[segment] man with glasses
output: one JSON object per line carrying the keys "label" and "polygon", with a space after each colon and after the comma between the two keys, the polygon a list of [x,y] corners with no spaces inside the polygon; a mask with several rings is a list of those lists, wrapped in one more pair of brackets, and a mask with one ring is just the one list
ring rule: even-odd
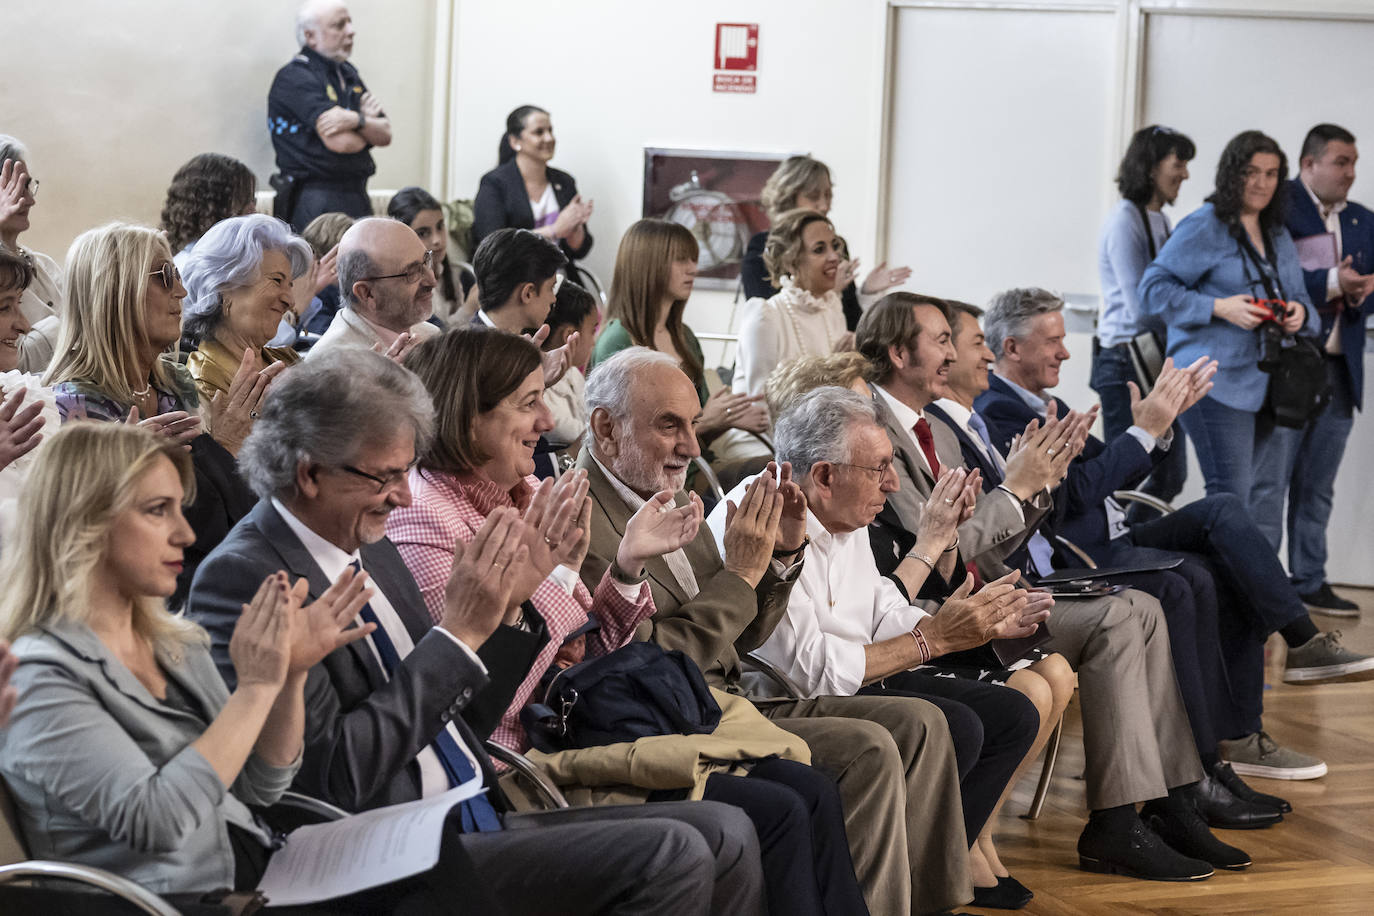
{"label": "man with glasses", "polygon": [[238,678],[228,649],[240,613],[260,580],[277,569],[307,583],[310,601],[318,601],[353,568],[367,575],[367,602],[354,621],[375,630],[328,655],[305,675],[303,759],[294,786],[353,813],[432,797],[457,786],[479,785],[482,793],[462,804],[447,824],[445,841],[461,845],[504,914],[608,913],[705,914],[714,901],[740,901],[738,913],[757,913],[763,889],[756,834],[742,810],[713,802],[682,802],[514,813],[483,745],[548,638],[547,625],[519,588],[532,586],[523,540],[532,536],[514,511],[497,509],[456,561],[439,622],[434,623],[406,566],[384,530],[391,509],[411,503],[407,471],[429,446],[435,413],[430,397],[416,376],[375,353],[338,351],[296,367],[276,384],[239,456],[240,468],[261,500],[199,567],[192,588],[187,614],[207,629],[218,668],[231,688]]}
{"label": "man with glasses", "polygon": [[[958,762],[965,837],[977,837],[1037,734],[1040,719],[1031,701],[1013,688],[962,678],[928,676],[911,671],[937,656],[983,645],[990,635],[1016,638],[1033,634],[1039,622],[1049,616],[1048,599],[1002,581],[971,596],[967,587],[953,594],[933,616],[879,571],[870,546],[868,528],[898,486],[891,444],[870,398],[840,387],[821,387],[805,394],[781,415],[774,430],[778,461],[788,463],[805,499],[808,548],[782,618],[757,653],[779,669],[800,696],[910,696],[935,704],[946,718]],[[752,479],[741,483],[710,515],[707,523],[723,547],[728,503],[741,501]]]}
{"label": "man with glasses", "polygon": [[373,349],[398,358],[414,345],[439,332],[439,328],[427,320],[432,314],[432,294],[436,284],[431,252],[408,225],[392,219],[372,217],[355,222],[339,241],[337,261],[338,284],[342,306],[321,338],[309,351],[308,358],[339,347]]}

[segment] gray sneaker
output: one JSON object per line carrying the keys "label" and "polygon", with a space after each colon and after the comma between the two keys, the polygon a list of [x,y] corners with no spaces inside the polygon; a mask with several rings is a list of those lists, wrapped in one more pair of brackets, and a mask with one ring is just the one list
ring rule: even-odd
{"label": "gray sneaker", "polygon": [[1327,765],[1319,759],[1281,746],[1262,730],[1240,739],[1219,742],[1221,757],[1227,760],[1237,774],[1274,779],[1303,780],[1320,778],[1327,773]]}
{"label": "gray sneaker", "polygon": [[1294,683],[1307,683],[1331,679],[1374,670],[1374,657],[1358,655],[1343,648],[1339,643],[1340,631],[1320,633],[1301,646],[1288,648],[1284,681]]}

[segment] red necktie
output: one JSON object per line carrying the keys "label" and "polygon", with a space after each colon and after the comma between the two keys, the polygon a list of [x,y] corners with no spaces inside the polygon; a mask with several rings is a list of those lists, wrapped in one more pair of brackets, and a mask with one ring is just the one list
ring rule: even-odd
{"label": "red necktie", "polygon": [[919,445],[928,462],[933,479],[938,480],[941,469],[935,449],[931,430],[926,419],[922,416],[914,426],[914,432]]}
{"label": "red necktie", "polygon": [[[914,426],[914,431],[917,441],[929,464],[934,479],[938,480],[941,469],[935,449],[931,430],[926,419],[922,416]],[[983,583],[980,575],[974,563],[970,560],[966,565],[968,572],[973,577],[975,590],[981,587]]]}

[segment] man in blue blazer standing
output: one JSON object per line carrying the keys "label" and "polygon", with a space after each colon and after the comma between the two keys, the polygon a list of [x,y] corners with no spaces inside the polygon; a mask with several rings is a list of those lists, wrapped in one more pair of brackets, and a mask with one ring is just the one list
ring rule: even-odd
{"label": "man in blue blazer standing", "polygon": [[1301,151],[1299,176],[1288,182],[1285,219],[1288,230],[1301,249],[1323,243],[1322,236],[1332,236],[1328,266],[1303,257],[1305,286],[1321,320],[1320,340],[1325,348],[1331,398],[1323,412],[1301,429],[1277,428],[1275,447],[1257,470],[1251,508],[1254,518],[1277,551],[1284,531],[1283,494],[1287,491],[1288,568],[1294,585],[1311,610],[1332,616],[1358,617],[1357,604],[1334,594],[1326,578],[1327,534],[1336,476],[1353,423],[1353,412],[1362,406],[1365,323],[1374,303],[1374,212],[1348,199],[1358,156],[1354,136],[1339,126],[1321,123],[1308,132]]}

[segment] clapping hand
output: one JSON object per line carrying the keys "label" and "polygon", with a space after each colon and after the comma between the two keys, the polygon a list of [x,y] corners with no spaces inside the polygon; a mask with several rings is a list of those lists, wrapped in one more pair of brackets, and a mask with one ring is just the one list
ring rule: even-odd
{"label": "clapping hand", "polygon": [[940,553],[953,543],[957,535],[957,528],[964,516],[965,505],[968,498],[967,487],[969,473],[963,468],[947,468],[943,468],[922,510],[916,533],[918,546],[926,552]]}
{"label": "clapping hand", "polygon": [[236,673],[239,687],[262,686],[280,689],[286,679],[292,654],[290,617],[287,610],[290,600],[285,573],[276,572],[263,581],[251,602],[242,606],[229,643],[229,654]]}
{"label": "clapping hand", "polygon": [[541,363],[545,389],[550,388],[559,381],[571,366],[571,354],[580,336],[580,332],[573,332],[568,335],[563,345],[553,350],[546,351],[542,349],[542,345],[547,339],[550,333],[550,325],[544,324],[532,335],[522,335],[541,350]]}
{"label": "clapping hand", "polygon": [[25,163],[21,160],[5,159],[0,168],[0,224],[3,224],[26,207],[32,205],[33,199],[29,192],[30,177]]}
{"label": "clapping hand", "polygon": [[876,295],[890,289],[904,284],[910,276],[912,272],[911,268],[905,266],[890,268],[886,267],[886,262],[882,262],[870,272],[864,281],[861,290],[865,295]]}
{"label": "clapping hand", "polygon": [[406,330],[399,334],[389,347],[384,348],[380,342],[373,345],[371,349],[401,366],[408,353],[421,343],[422,339]]}
{"label": "clapping hand", "polygon": [[745,393],[735,393],[731,389],[722,387],[708,398],[697,425],[698,432],[707,435],[729,428],[735,428],[756,433],[767,433],[769,420],[767,410],[763,403],[764,395],[749,395]]}
{"label": "clapping hand", "polygon": [[772,475],[764,472],[748,485],[738,506],[732,501],[727,501],[726,518],[723,540],[724,567],[738,575],[752,587],[757,587],[772,560],[772,552],[777,542],[784,502]]}
{"label": "clapping hand", "polygon": [[227,393],[222,390],[216,392],[209,405],[211,433],[216,441],[232,454],[237,454],[257,418],[271,382],[288,366],[281,360],[258,371],[258,356],[251,349],[245,349],[243,357]]}
{"label": "clapping hand", "polygon": [[189,449],[190,443],[202,433],[201,418],[185,411],[172,411],[141,420],[138,407],[133,405],[124,422],[170,438]]}
{"label": "clapping hand", "polygon": [[43,439],[41,431],[45,421],[41,414],[43,405],[40,400],[22,409],[19,409],[28,391],[21,386],[5,397],[0,406],[0,470],[38,446]]}
{"label": "clapping hand", "polygon": [[560,476],[556,481],[549,479],[542,480],[534,492],[524,514],[525,530],[524,542],[529,548],[529,564],[539,575],[539,583],[548,576],[556,565],[563,565],[575,571],[579,570],[589,548],[590,536],[590,513],[589,482],[586,470],[576,469]]}
{"label": "clapping hand", "polygon": [[783,462],[780,469],[774,462],[770,462],[767,467],[765,473],[778,479],[778,492],[782,500],[782,508],[775,545],[775,550],[783,552],[792,552],[802,545],[806,536],[808,503],[804,492],[801,487],[794,479],[790,462]]}
{"label": "clapping hand", "polygon": [[445,591],[445,603],[440,625],[475,652],[529,595],[514,595],[517,580],[528,574],[529,548],[523,541],[525,526],[515,508],[501,507],[490,513],[471,542],[456,541],[454,545],[454,563]]}
{"label": "clapping hand", "polygon": [[644,565],[650,558],[662,556],[680,549],[693,541],[704,518],[704,507],[697,493],[690,493],[684,506],[673,507],[674,493],[670,490],[664,490],[651,497],[628,521],[616,558],[616,565],[623,573],[631,577],[643,575]]}
{"label": "clapping hand", "polygon": [[366,572],[348,566],[319,598],[306,605],[309,584],[306,578],[298,579],[287,595],[286,611],[291,621],[291,635],[289,673],[304,674],[338,648],[365,637],[377,629],[375,624],[367,623],[359,627],[351,627],[352,623],[374,592]]}

